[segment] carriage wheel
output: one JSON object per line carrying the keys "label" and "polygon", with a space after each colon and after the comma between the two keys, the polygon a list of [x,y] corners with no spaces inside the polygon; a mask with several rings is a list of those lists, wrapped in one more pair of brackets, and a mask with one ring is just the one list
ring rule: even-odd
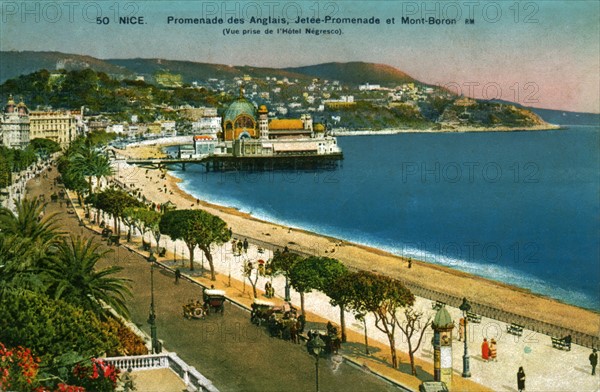
{"label": "carriage wheel", "polygon": [[201,318],[204,314],[201,308],[195,308],[193,312],[194,317]]}

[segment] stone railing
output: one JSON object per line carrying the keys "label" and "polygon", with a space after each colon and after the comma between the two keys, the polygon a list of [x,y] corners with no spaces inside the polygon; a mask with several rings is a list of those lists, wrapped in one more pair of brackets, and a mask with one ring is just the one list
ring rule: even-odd
{"label": "stone railing", "polygon": [[218,392],[218,389],[205,377],[194,368],[186,363],[174,353],[161,353],[163,354],[120,357],[111,357],[103,359],[108,363],[112,364],[121,371],[136,370],[145,370],[169,368],[175,372],[184,382],[188,391]]}

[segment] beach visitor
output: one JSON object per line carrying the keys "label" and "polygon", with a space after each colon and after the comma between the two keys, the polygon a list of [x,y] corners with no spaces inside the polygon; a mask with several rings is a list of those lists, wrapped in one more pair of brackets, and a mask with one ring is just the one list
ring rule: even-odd
{"label": "beach visitor", "polygon": [[496,361],[497,355],[497,344],[495,340],[495,339],[492,338],[490,342],[489,350],[490,354],[490,360],[492,361]]}
{"label": "beach visitor", "polygon": [[595,350],[594,348],[592,352],[589,356],[589,360],[590,364],[592,367],[592,371],[591,375],[595,375],[595,371],[598,361],[598,356],[596,348]]}
{"label": "beach visitor", "polygon": [[482,354],[481,353],[483,360],[487,362],[489,358],[490,348],[489,350],[489,345],[486,338],[484,338],[483,341],[481,348]]}
{"label": "beach visitor", "polygon": [[244,253],[247,253],[249,245],[249,244],[246,238],[245,238],[243,242],[243,245]]}
{"label": "beach visitor", "polygon": [[175,284],[178,284],[179,280],[181,276],[181,272],[179,268],[178,267],[175,271]]}
{"label": "beach visitor", "polygon": [[525,373],[522,366],[520,366],[517,374],[517,378],[518,392],[523,392],[525,389],[525,380],[526,378]]}
{"label": "beach visitor", "polygon": [[465,320],[464,318],[460,318],[459,325],[458,336],[459,334],[458,340],[461,341],[464,335],[464,330]]}
{"label": "beach visitor", "polygon": [[409,258],[408,261],[408,267],[409,269],[412,268],[412,258]]}

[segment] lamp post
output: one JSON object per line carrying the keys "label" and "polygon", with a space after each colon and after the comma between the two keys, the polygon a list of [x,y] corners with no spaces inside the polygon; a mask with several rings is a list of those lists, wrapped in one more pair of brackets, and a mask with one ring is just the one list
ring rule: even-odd
{"label": "lamp post", "polygon": [[291,300],[290,293],[290,287],[287,274],[285,276],[285,292],[284,299],[287,303],[288,302]]}
{"label": "lamp post", "polygon": [[156,261],[156,259],[151,251],[147,259],[150,264],[151,280],[151,297],[150,310],[149,315],[148,322],[150,326],[151,336],[151,341],[152,353],[155,354],[160,352],[159,343],[157,338],[155,318],[156,318],[154,303],[154,281],[153,276],[154,264]]}
{"label": "lamp post", "polygon": [[310,353],[315,356],[316,386],[316,392],[319,392],[319,366],[318,368],[320,354],[325,347],[324,341],[319,337],[318,333],[315,333],[311,339],[307,343],[307,348]]}
{"label": "lamp post", "polygon": [[463,298],[463,301],[459,308],[463,313],[464,325],[464,347],[463,364],[463,368],[462,377],[467,378],[471,377],[469,366],[469,359],[467,341],[467,333],[468,329],[467,322],[467,313],[471,308],[470,304],[466,298]]}

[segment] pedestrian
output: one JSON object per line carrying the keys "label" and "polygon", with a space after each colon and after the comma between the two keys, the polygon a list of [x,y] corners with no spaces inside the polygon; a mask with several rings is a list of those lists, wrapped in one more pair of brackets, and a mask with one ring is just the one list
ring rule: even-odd
{"label": "pedestrian", "polygon": [[179,268],[178,267],[175,271],[175,284],[178,284],[179,280],[181,276],[181,272]]}
{"label": "pedestrian", "polygon": [[522,366],[520,366],[517,374],[517,378],[518,392],[523,392],[525,389],[525,380],[526,378],[525,373]]}
{"label": "pedestrian", "polygon": [[481,348],[482,355],[482,359],[486,362],[488,361],[490,352],[489,346],[488,342],[486,338],[484,338],[483,341]]}
{"label": "pedestrian", "polygon": [[458,340],[461,341],[464,335],[465,318],[460,318],[459,322],[459,326],[458,335],[459,335]]}
{"label": "pedestrian", "polygon": [[247,253],[249,245],[249,244],[246,238],[245,237],[243,244],[244,253]]}
{"label": "pedestrian", "polygon": [[595,375],[595,371],[598,361],[598,357],[597,350],[594,348],[592,352],[589,356],[589,360],[592,367],[592,375]]}
{"label": "pedestrian", "polygon": [[409,269],[412,268],[412,258],[409,258],[408,261],[408,267]]}
{"label": "pedestrian", "polygon": [[492,361],[496,361],[497,355],[497,342],[492,338],[490,342],[489,350],[490,354],[490,360]]}

